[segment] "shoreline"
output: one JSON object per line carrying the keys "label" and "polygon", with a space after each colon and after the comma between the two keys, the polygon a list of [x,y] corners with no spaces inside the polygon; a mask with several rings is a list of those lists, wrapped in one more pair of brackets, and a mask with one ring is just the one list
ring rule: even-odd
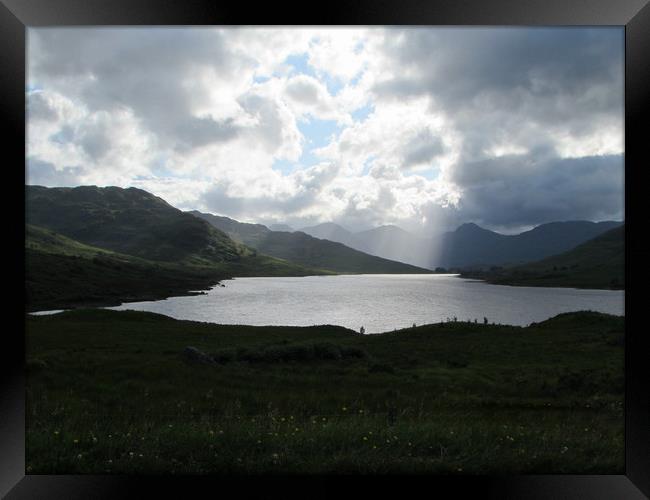
{"label": "shoreline", "polygon": [[457,276],[461,278],[475,282],[481,282],[493,285],[505,286],[522,287],[547,288],[557,288],[568,289],[587,290],[610,291],[625,291],[625,286],[620,287],[604,286],[600,287],[590,286],[583,286],[574,284],[542,283],[515,281],[502,281],[498,279],[492,279],[468,274],[464,275],[460,272]]}

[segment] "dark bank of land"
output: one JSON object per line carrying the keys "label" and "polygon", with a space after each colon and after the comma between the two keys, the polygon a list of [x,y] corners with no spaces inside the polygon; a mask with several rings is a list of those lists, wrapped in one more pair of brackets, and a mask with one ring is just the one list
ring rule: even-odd
{"label": "dark bank of land", "polygon": [[172,296],[189,295],[195,290],[206,290],[225,278],[253,276],[300,276],[345,273],[431,273],[428,270],[366,254],[335,243],[316,239],[304,234],[270,233],[259,246],[259,239],[249,241],[258,246],[249,246],[192,214],[182,212],[148,192],[133,188],[82,186],[74,188],[48,188],[40,186],[26,186],[27,209],[26,242],[26,296],[29,311],[79,307],[91,307],[117,305],[123,302],[161,299]]}
{"label": "dark bank of land", "polygon": [[125,302],[163,299],[172,296],[194,295],[196,291],[209,289],[221,281],[236,276],[302,276],[334,273],[323,270],[310,268],[242,249],[237,257],[221,262],[178,262],[154,261],[81,243],[50,230],[27,224],[26,231],[26,302],[28,311],[48,310],[64,308],[114,306]]}
{"label": "dark bank of land", "polygon": [[580,245],[569,251],[539,261],[511,267],[493,267],[487,270],[463,270],[460,277],[481,279],[493,284],[520,286],[567,287],[594,289],[606,289],[621,290],[625,288],[624,247],[624,226],[620,226]]}
{"label": "dark bank of land", "polygon": [[[383,334],[362,336],[339,326],[261,327],[220,325],[176,320],[149,312],[89,310],[26,318],[27,380],[26,468],[28,473],[235,473],[549,473],[622,474],[624,469],[623,368],[624,318],[592,312],[567,313],[525,328],[459,322],[428,325]],[[193,359],[183,354],[187,346],[195,347]]]}

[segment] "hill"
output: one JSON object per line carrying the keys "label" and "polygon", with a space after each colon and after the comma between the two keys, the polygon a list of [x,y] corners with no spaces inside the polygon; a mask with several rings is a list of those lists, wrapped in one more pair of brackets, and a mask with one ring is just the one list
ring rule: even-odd
{"label": "hill", "polygon": [[262,254],[232,239],[206,222],[171,206],[163,200],[145,191],[133,188],[83,186],[72,188],[47,188],[39,186],[26,186],[26,216],[27,226],[25,246],[27,307],[29,311],[90,305],[116,305],[125,301],[159,299],[174,295],[186,295],[191,290],[204,290],[224,279],[236,276],[299,276],[331,273]]}
{"label": "hill", "polygon": [[193,211],[189,213],[208,222],[234,239],[265,254],[284,259],[301,265],[343,273],[400,273],[409,274],[430,273],[430,270],[375,256],[370,255],[348,247],[340,243],[314,237],[300,231],[290,233],[272,231],[265,226],[258,224],[242,223],[226,217]]}
{"label": "hill", "polygon": [[587,221],[568,221],[542,224],[529,231],[513,235],[504,235],[481,227],[473,223],[462,224],[456,230],[429,237],[423,237],[413,234],[393,225],[380,226],[369,230],[353,233],[336,224],[326,223],[301,229],[306,233],[316,237],[338,242],[355,249],[373,255],[432,269],[439,267],[448,268],[484,268],[497,265],[514,265],[537,260],[566,251],[623,223],[608,221],[598,223]]}
{"label": "hill", "polygon": [[191,295],[190,290],[205,289],[230,276],[215,267],[192,266],[163,262],[155,262],[83,244],[46,229],[28,225],[26,229],[26,267],[25,286],[27,310],[33,311],[84,306],[110,306],[136,300],[157,300],[173,295]]}
{"label": "hill", "polygon": [[566,252],[531,263],[505,268],[495,268],[489,271],[461,273],[463,277],[471,277],[484,279],[491,283],[528,286],[557,286],[583,288],[597,288],[624,289],[625,285],[624,250],[624,225],[610,230]]}
{"label": "hill", "polygon": [[485,267],[499,265],[514,265],[539,260],[568,250],[622,224],[622,222],[608,221],[598,223],[587,221],[568,221],[566,222],[554,222],[540,225],[529,231],[514,235],[504,235],[482,228],[475,224],[471,223],[461,225],[456,231],[447,233],[442,236],[439,253],[432,256],[432,262],[444,267]]}
{"label": "hill", "polygon": [[304,227],[300,231],[316,238],[342,243],[347,246],[362,251],[366,251],[360,247],[354,233],[351,232],[339,225],[331,222],[326,222],[314,226]]}
{"label": "hill", "polygon": [[25,285],[27,310],[32,311],[89,306],[112,306],[126,302],[163,299],[170,296],[193,295],[233,276],[270,276],[285,275],[298,276],[324,273],[262,255],[249,255],[238,260],[220,264],[202,265],[167,262],[156,262],[84,244],[44,228],[28,225],[26,229],[25,255],[26,261]]}
{"label": "hill", "polygon": [[296,231],[292,227],[286,224],[273,224],[267,227],[273,231],[292,232]]}
{"label": "hill", "polygon": [[26,186],[26,223],[46,228],[82,243],[154,261],[179,262],[202,265],[235,261],[251,253],[249,249],[231,240],[227,235],[202,221],[173,207],[162,199],[140,189],[111,187],[81,186],[73,188],[47,188],[39,186]]}
{"label": "hill", "polygon": [[[360,335],[338,326],[286,327],[259,327],[178,321],[162,315],[133,311],[83,310],[26,318],[26,469],[33,474],[235,474],[247,479],[253,474],[549,474],[621,474],[624,470],[624,318],[591,312],[567,313],[529,327],[486,325],[462,322],[427,325],[376,335]],[[186,356],[188,345],[205,354],[206,363],[194,362]]]}

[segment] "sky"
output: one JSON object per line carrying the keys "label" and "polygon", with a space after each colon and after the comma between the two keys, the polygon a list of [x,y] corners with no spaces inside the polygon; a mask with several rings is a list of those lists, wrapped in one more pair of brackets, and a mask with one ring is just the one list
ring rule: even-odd
{"label": "sky", "polygon": [[249,222],[290,225],[297,228],[333,221],[355,231],[392,223],[422,236],[470,222],[504,233],[516,233],[543,223],[562,220],[624,220],[624,31],[622,27],[572,28],[380,27],[258,28],[236,27],[28,28],[26,183],[53,187],[85,185],[136,187],[149,191],[182,210],[198,210]]}

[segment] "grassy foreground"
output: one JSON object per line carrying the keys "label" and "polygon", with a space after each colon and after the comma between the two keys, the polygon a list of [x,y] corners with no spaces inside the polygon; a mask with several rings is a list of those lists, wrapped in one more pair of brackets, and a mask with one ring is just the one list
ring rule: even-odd
{"label": "grassy foreground", "polygon": [[[362,336],[340,327],[266,327],[232,326],[174,320],[161,315],[131,311],[80,310],[26,319],[27,373],[26,473],[236,473],[440,473],[444,474],[541,473],[618,474],[624,471],[623,410],[623,317],[588,312],[564,314],[527,328],[463,323],[429,325],[377,335]],[[211,364],[192,363],[182,355],[185,346],[193,346],[218,361]]]}

